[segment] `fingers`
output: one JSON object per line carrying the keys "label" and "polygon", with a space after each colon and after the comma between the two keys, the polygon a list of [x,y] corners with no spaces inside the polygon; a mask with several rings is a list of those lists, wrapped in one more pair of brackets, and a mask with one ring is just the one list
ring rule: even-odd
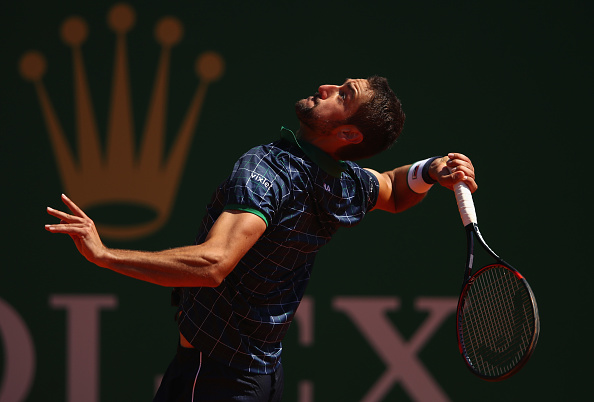
{"label": "fingers", "polygon": [[67,234],[74,238],[75,237],[85,237],[90,233],[89,226],[85,224],[73,224],[48,224],[44,226],[46,230],[52,233],[60,233]]}
{"label": "fingers", "polygon": [[47,208],[48,214],[59,219],[61,223],[57,224],[51,224],[45,225],[45,229],[54,233],[64,233],[73,236],[84,236],[89,233],[89,229],[92,224],[92,222],[77,205],[64,195],[62,195],[62,200],[75,215],[73,215],[48,207]]}
{"label": "fingers", "polygon": [[100,256],[104,254],[105,248],[102,243],[94,223],[77,205],[64,195],[62,195],[62,199],[66,206],[71,210],[72,214],[70,214],[48,207],[47,211],[50,215],[59,219],[59,223],[45,225],[45,229],[52,233],[68,234],[74,242],[79,252],[89,261],[98,264]]}
{"label": "fingers", "polygon": [[88,218],[86,214],[71,200],[64,194],[62,194],[61,198],[65,205],[77,216],[84,218]]}
{"label": "fingers", "polygon": [[479,188],[475,180],[475,174],[474,167],[470,159],[466,155],[459,153],[449,153],[447,162],[446,163],[451,173],[451,176],[454,184],[460,181],[462,181],[467,184],[471,191],[474,192]]}
{"label": "fingers", "polygon": [[81,218],[71,215],[68,214],[58,210],[56,210],[50,207],[47,207],[47,211],[49,215],[53,216],[59,219],[65,223],[73,223],[77,221],[81,221]]}
{"label": "fingers", "polygon": [[474,178],[474,168],[469,158],[462,154],[458,153],[449,153],[448,156],[447,165],[452,172],[458,171],[462,171]]}

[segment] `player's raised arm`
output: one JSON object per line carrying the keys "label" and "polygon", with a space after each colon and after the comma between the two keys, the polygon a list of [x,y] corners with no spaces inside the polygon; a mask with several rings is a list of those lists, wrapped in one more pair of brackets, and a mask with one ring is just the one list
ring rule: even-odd
{"label": "player's raised arm", "polygon": [[451,153],[446,156],[430,158],[410,165],[405,165],[392,170],[380,173],[371,169],[367,169],[376,176],[380,184],[378,200],[374,209],[379,209],[394,213],[401,212],[419,203],[425,196],[434,183],[438,183],[446,188],[453,189],[454,184],[460,181],[465,182],[473,193],[478,187],[475,181],[474,168],[468,156],[458,153]]}
{"label": "player's raised arm", "polygon": [[92,263],[130,277],[167,287],[195,287],[200,286],[217,287],[265,231],[266,223],[259,217],[249,212],[229,211],[223,212],[209,232],[205,242],[201,244],[156,252],[110,249],[103,244],[92,220],[73,202],[63,194],[62,199],[72,213],[72,215],[49,207],[48,214],[60,219],[60,223],[46,225],[46,230],[52,233],[69,234],[81,254]]}

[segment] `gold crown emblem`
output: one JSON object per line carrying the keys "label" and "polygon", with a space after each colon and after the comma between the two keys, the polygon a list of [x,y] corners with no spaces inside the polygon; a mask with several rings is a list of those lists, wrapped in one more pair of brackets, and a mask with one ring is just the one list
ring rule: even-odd
{"label": "gold crown emblem", "polygon": [[204,52],[196,58],[195,71],[200,79],[168,156],[164,155],[166,112],[171,49],[183,38],[183,24],[174,17],[164,17],[157,22],[154,35],[161,48],[160,56],[138,154],[135,143],[132,103],[128,71],[126,35],[135,25],[135,11],[128,4],[117,4],[108,12],[108,22],[116,37],[112,88],[106,137],[106,150],[102,150],[81,48],[88,35],[88,25],[82,18],[75,16],[67,18],[61,26],[61,38],[72,50],[74,77],[76,134],[78,157],[74,157],[42,80],[46,69],[46,58],[37,51],[26,52],[21,58],[19,68],[21,76],[34,84],[65,190],[83,209],[108,204],[133,204],[149,208],[156,213],[154,219],[147,222],[122,226],[97,223],[98,230],[106,238],[123,240],[142,237],[157,231],[169,218],[195,129],[209,84],[222,76],[225,62],[217,52]]}

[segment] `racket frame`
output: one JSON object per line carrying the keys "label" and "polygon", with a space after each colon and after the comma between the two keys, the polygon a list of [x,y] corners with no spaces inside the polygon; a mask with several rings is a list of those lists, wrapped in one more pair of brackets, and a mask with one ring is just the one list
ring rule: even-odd
{"label": "racket frame", "polygon": [[[522,274],[496,254],[486,243],[480,231],[476,222],[471,222],[465,226],[465,230],[467,239],[467,257],[463,283],[457,307],[456,316],[456,326],[459,351],[466,365],[471,372],[480,378],[487,381],[494,382],[501,381],[510,377],[521,369],[529,359],[535,348],[540,332],[540,321],[535,296],[530,286]],[[485,375],[476,369],[465,352],[460,318],[463,310],[465,297],[473,283],[475,278],[495,265],[499,265],[507,269],[515,275],[521,282],[529,294],[534,314],[534,320],[532,330],[533,336],[526,352],[518,363],[510,370],[500,375],[494,376]],[[489,264],[484,266],[473,274],[472,272],[474,261],[475,238],[483,249],[495,260],[495,264]]]}

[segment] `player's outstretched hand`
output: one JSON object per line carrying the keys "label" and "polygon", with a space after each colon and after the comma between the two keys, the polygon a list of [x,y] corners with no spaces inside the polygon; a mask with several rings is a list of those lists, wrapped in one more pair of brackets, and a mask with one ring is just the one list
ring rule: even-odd
{"label": "player's outstretched hand", "polygon": [[448,155],[433,161],[429,170],[429,174],[433,179],[438,181],[440,185],[453,190],[454,184],[461,181],[465,183],[473,193],[477,190],[478,186],[475,180],[475,173],[473,165],[470,159],[466,156],[460,153],[449,153]]}
{"label": "player's outstretched hand", "polygon": [[102,254],[105,253],[106,249],[100,238],[94,223],[76,204],[63,194],[61,198],[64,203],[71,211],[73,215],[48,207],[47,213],[59,219],[61,223],[45,225],[45,229],[52,233],[61,233],[70,235],[80,253],[91,262],[98,264]]}

